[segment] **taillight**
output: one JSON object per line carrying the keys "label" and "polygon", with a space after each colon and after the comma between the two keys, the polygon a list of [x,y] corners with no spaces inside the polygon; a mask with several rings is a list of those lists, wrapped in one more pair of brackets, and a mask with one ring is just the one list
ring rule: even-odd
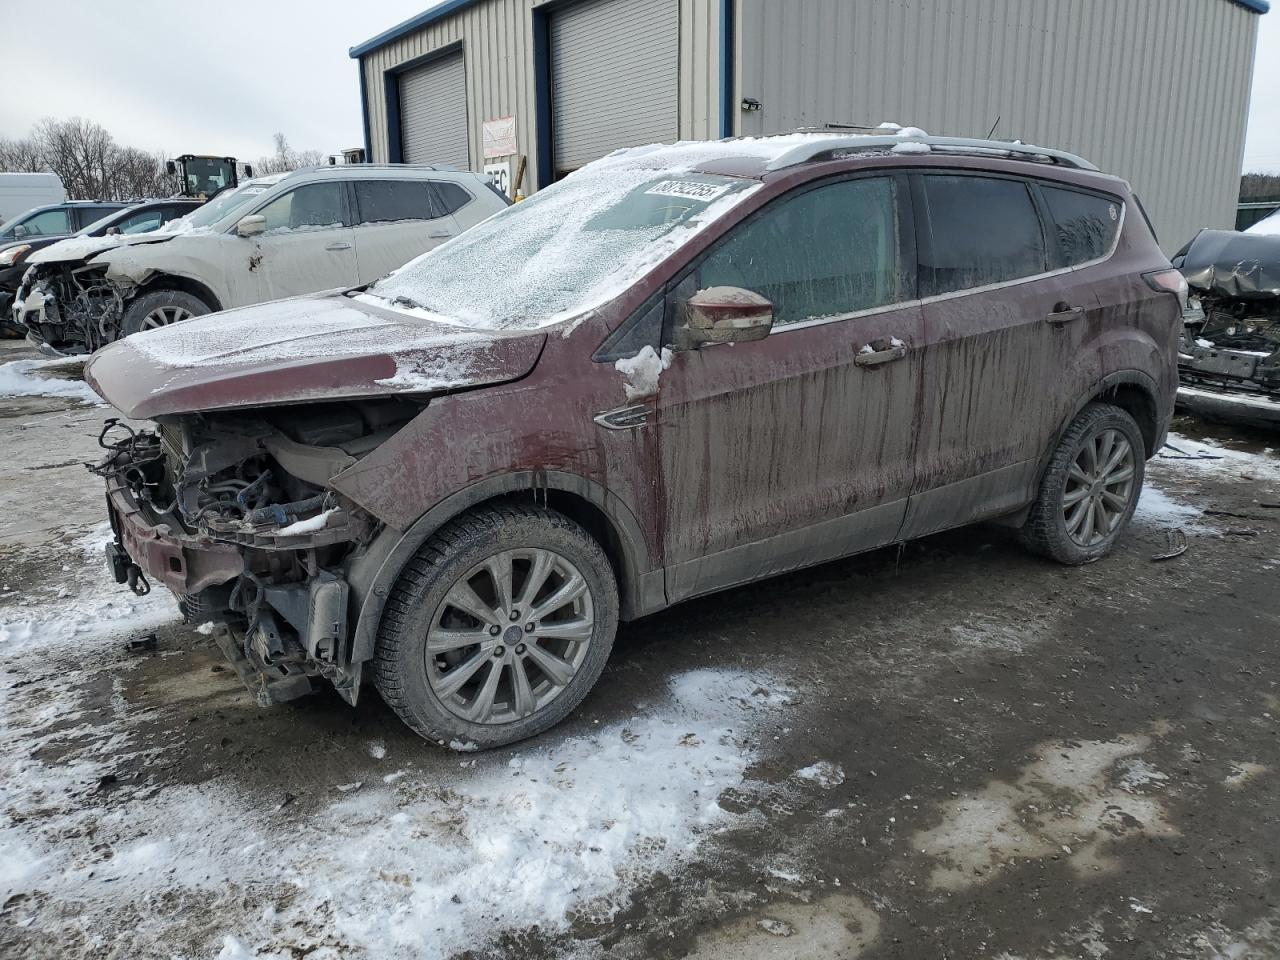
{"label": "taillight", "polygon": [[1189,288],[1185,278],[1180,271],[1174,268],[1144,273],[1143,278],[1154,291],[1172,293],[1177,297],[1181,310],[1185,313],[1188,303]]}

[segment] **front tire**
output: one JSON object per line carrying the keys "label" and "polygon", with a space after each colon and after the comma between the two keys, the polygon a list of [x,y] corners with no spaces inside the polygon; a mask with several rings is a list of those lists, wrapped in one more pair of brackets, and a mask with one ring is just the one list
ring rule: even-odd
{"label": "front tire", "polygon": [[618,623],[618,595],[612,568],[601,546],[576,523],[554,510],[528,505],[503,505],[477,509],[452,521],[431,537],[404,567],[387,602],[375,647],[374,682],[385,702],[421,737],[459,749],[493,748],[532,737],[559,723],[580,703],[598,679],[609,656]]}
{"label": "front tire", "polygon": [[135,298],[124,311],[121,324],[122,336],[128,336],[132,334],[169,325],[211,312],[210,307],[202,300],[181,290],[162,289],[146,293]]}
{"label": "front tire", "polygon": [[1141,492],[1145,468],[1145,444],[1139,427],[1128,412],[1112,404],[1091,403],[1069,424],[1042,477],[1038,496],[1019,537],[1029,550],[1070,566],[1096,561],[1109,554],[1133,516]]}

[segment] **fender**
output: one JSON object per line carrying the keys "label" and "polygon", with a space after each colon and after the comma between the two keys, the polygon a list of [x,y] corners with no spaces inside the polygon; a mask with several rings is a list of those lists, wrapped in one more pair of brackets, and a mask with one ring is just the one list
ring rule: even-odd
{"label": "fender", "polygon": [[1126,369],[1113,372],[1103,377],[1075,400],[1042,453],[1037,474],[1037,485],[1064,432],[1070,424],[1088,404],[1109,392],[1123,386],[1136,386],[1147,396],[1156,412],[1156,431],[1152,449],[1148,451],[1148,458],[1163,446],[1173,411],[1172,403],[1162,404],[1160,400],[1160,390],[1154,378],[1146,372],[1136,369]]}
{"label": "fender", "polygon": [[346,574],[353,595],[350,609],[356,612],[352,633],[350,660],[353,665],[372,658],[381,616],[391,590],[402,568],[419,548],[448,521],[479,504],[506,495],[554,490],[580,497],[599,509],[609,522],[620,546],[620,602],[623,619],[632,619],[667,605],[662,570],[653,570],[646,542],[635,518],[627,505],[597,482],[577,475],[554,471],[525,471],[488,477],[450,495],[419,518],[403,534],[386,526],[365,552],[353,560]]}

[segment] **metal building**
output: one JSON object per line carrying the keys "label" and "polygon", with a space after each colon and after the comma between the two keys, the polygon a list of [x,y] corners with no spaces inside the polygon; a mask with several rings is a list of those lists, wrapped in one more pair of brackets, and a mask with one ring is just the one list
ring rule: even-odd
{"label": "metal building", "polygon": [[619,147],[653,142],[773,133],[822,124],[897,121],[939,134],[1020,139],[1075,152],[1128,179],[1139,193],[1167,250],[1178,247],[1201,226],[1231,227],[1235,213],[1259,13],[1267,13],[1268,0],[549,0],[448,0],[350,49],[359,62],[367,156],[374,161],[447,163],[490,172],[514,192],[513,178],[525,167],[521,188],[526,194]]}

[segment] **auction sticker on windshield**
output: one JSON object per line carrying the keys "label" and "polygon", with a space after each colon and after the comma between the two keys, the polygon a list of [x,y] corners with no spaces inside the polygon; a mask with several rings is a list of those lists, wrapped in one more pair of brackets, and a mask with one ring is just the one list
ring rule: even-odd
{"label": "auction sticker on windshield", "polygon": [[729,189],[729,185],[708,183],[696,181],[672,180],[664,180],[657,183],[644,192],[648,195],[653,195],[673,197],[694,200],[705,203],[709,202],[725,194]]}

